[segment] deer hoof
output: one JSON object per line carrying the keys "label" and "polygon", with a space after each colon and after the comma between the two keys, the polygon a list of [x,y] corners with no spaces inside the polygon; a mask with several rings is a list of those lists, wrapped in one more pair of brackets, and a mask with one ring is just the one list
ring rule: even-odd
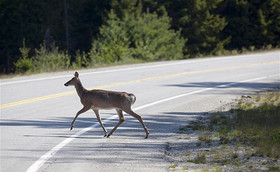
{"label": "deer hoof", "polygon": [[149,135],[149,133],[147,134],[146,135],[145,139],[147,139]]}

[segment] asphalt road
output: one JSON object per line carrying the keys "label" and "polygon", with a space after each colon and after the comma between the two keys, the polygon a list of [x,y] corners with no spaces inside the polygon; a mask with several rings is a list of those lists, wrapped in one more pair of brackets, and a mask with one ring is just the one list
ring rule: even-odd
{"label": "asphalt road", "polygon": [[[125,115],[126,120],[115,132],[110,138],[104,138],[102,129],[98,124],[94,114],[91,110],[81,115],[77,120],[74,129],[70,131],[70,124],[77,111],[83,108],[73,87],[64,87],[64,83],[73,77],[74,71],[34,75],[1,80],[1,121],[0,125],[1,135],[1,172],[28,171],[107,171],[166,171],[170,164],[165,157],[165,149],[168,143],[172,141],[177,134],[179,126],[187,124],[192,120],[224,105],[241,95],[280,86],[280,51],[275,51],[257,54],[187,60],[131,65],[85,70],[80,70],[80,79],[86,88],[100,88],[110,90],[130,92],[136,94],[137,100],[133,107],[136,112],[141,115],[150,132],[149,139],[144,139],[145,133],[140,123],[130,116]],[[108,132],[119,122],[114,110],[102,110],[100,113]]]}

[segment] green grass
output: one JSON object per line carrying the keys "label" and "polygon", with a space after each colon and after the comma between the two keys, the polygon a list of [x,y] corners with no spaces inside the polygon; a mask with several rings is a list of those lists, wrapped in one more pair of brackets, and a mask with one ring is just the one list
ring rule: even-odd
{"label": "green grass", "polygon": [[206,130],[205,125],[196,121],[192,122],[189,124],[185,126],[180,126],[179,128],[179,132],[180,134],[189,133],[187,132],[191,130],[198,131],[202,131]]}
{"label": "green grass", "polygon": [[246,105],[245,108],[241,102],[240,108],[236,112],[236,116],[235,125],[234,127],[234,123],[227,125],[235,129],[228,131],[226,137],[229,138],[231,136],[240,142],[248,143],[256,147],[257,155],[262,156],[266,156],[274,158],[280,158],[280,97],[280,92],[270,92],[263,95],[263,98],[257,98],[257,100],[261,99],[262,101],[255,106],[256,102],[246,103],[252,105],[250,106]]}
{"label": "green grass", "polygon": [[206,158],[206,154],[205,153],[201,153],[199,152],[196,157],[195,159],[187,161],[190,162],[197,164],[206,164],[207,163]]}
{"label": "green grass", "polygon": [[[199,131],[199,139],[198,146],[202,148],[206,144],[210,146],[212,142],[213,138],[218,139],[220,143],[220,147],[213,149],[207,153],[207,159],[212,163],[217,163],[223,165],[229,164],[241,167],[244,162],[242,159],[250,158],[252,156],[268,157],[272,160],[278,160],[280,157],[280,87],[276,90],[268,91],[264,93],[259,93],[255,96],[251,96],[251,98],[241,98],[238,103],[236,108],[231,110],[227,113],[217,113],[210,117],[210,119],[205,122],[194,122],[184,127],[181,127],[182,134],[186,131],[193,130]],[[206,163],[206,153],[200,152],[197,157],[188,161],[193,163],[202,164]],[[280,170],[278,166],[270,165],[272,166],[266,167],[271,171],[275,171]],[[241,148],[245,149],[245,154],[239,155],[237,150],[241,147]],[[256,168],[252,166],[251,169]]]}
{"label": "green grass", "polygon": [[169,167],[170,169],[174,169],[179,166],[178,165],[178,164],[173,164],[169,165]]}
{"label": "green grass", "polygon": [[225,142],[231,141],[249,144],[256,147],[256,151],[257,155],[262,156],[266,156],[274,158],[280,158],[280,91],[276,92],[270,92],[255,97],[250,101],[248,101],[241,99],[238,105],[239,107],[235,112],[236,115],[234,119],[228,120],[223,118],[225,117],[220,117],[220,124],[218,124],[218,131],[220,135],[220,141]]}

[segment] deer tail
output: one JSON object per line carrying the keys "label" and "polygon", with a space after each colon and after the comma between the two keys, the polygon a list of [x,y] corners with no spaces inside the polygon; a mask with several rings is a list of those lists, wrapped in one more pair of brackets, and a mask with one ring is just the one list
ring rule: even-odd
{"label": "deer tail", "polygon": [[131,104],[132,106],[134,104],[136,100],[136,96],[134,94],[130,93],[131,94],[128,94],[130,98]]}

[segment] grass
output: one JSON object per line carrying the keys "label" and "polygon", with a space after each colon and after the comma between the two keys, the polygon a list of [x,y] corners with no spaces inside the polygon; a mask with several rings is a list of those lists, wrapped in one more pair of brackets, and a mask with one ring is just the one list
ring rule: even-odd
{"label": "grass", "polygon": [[205,125],[202,124],[204,123],[200,123],[196,121],[193,121],[189,124],[184,126],[180,126],[179,129],[179,133],[181,134],[188,133],[190,131],[202,131],[206,130]]}
{"label": "grass", "polygon": [[250,99],[242,98],[238,104],[238,108],[233,111],[234,115],[217,114],[212,117],[207,124],[211,126],[215,125],[217,129],[216,130],[220,139],[220,143],[225,144],[229,143],[244,144],[248,144],[256,148],[256,154],[259,156],[267,156],[273,158],[280,158],[280,92],[279,90],[275,92],[270,92],[263,94],[257,96]]}
{"label": "grass", "polygon": [[178,167],[178,164],[172,164],[168,166],[170,167],[169,168],[173,170],[177,169],[175,168]]}
{"label": "grass", "polygon": [[225,147],[218,150],[213,151],[209,156],[211,163],[217,163],[223,165],[228,165],[226,164],[235,165],[239,167],[241,166],[241,162],[240,155],[234,150]]}
{"label": "grass", "polygon": [[191,162],[197,164],[206,164],[207,163],[206,158],[206,154],[204,153],[198,152],[198,153],[195,159],[191,160],[188,160],[188,162]]}
{"label": "grass", "polygon": [[[280,91],[274,92],[267,93],[260,98],[255,98],[262,100],[257,103],[251,102],[247,102],[250,106],[247,105],[244,107],[242,102],[240,108],[236,112],[236,126],[233,131],[229,131],[227,134],[227,138],[231,135],[239,141],[250,144],[256,147],[257,152],[256,153],[260,156],[266,156],[274,158],[280,158],[280,97]],[[232,128],[234,126],[228,125]]]}
{"label": "grass", "polygon": [[200,133],[198,138],[200,142],[201,141],[205,143],[210,144],[212,139],[211,134],[210,132],[203,132],[201,133]]}
{"label": "grass", "polygon": [[[213,148],[208,152],[199,152],[195,158],[189,161],[198,164],[211,163],[215,163],[223,165],[228,165],[226,164],[234,165],[239,167],[243,166],[246,160],[253,156],[266,157],[273,161],[277,161],[280,157],[280,88],[276,89],[278,90],[268,91],[264,93],[259,93],[255,96],[247,97],[242,97],[237,104],[236,108],[231,110],[227,113],[217,113],[210,117],[210,119],[202,123],[198,123],[194,122],[187,126],[181,128],[181,132],[192,130],[199,131],[199,146],[211,145],[212,141],[218,139],[220,146]],[[276,165],[273,165],[263,162],[263,166],[267,165],[268,171],[278,171],[280,167]],[[248,168],[255,169],[254,165],[250,164],[249,163]],[[241,155],[239,150],[244,150]],[[207,162],[206,162],[206,154],[207,156]]]}

